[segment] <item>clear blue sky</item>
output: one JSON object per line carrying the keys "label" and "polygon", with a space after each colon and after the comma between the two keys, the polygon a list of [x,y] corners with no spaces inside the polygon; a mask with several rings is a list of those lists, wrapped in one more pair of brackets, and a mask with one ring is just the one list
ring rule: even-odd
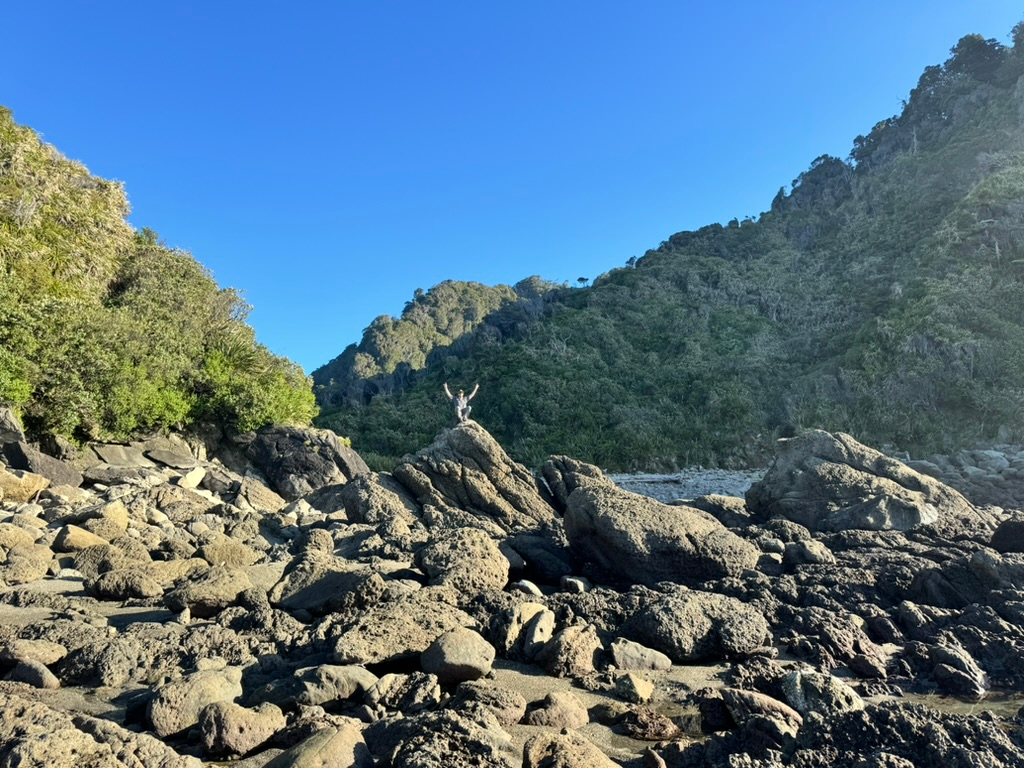
{"label": "clear blue sky", "polygon": [[127,186],[134,226],[155,228],[169,244],[189,250],[221,283],[244,291],[260,340],[310,371],[340,353],[379,314],[397,315],[414,291],[448,279],[511,283],[533,274],[558,281],[597,276],[683,229],[761,213],[777,192],[824,152],[846,158],[854,137],[896,112],[926,65],[942,63],[960,36],[975,32],[1007,43],[1009,30],[1024,17],[1021,3],[998,0],[906,0],[731,2],[533,2],[227,2],[38,2],[5,4],[0,52],[0,102],[66,155]]}

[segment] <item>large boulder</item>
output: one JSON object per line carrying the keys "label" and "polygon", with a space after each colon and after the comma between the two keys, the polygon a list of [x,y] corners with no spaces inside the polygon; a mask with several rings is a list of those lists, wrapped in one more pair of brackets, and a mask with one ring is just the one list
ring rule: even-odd
{"label": "large boulder", "polygon": [[375,756],[385,765],[395,768],[449,768],[475,766],[487,766],[491,768],[517,768],[522,762],[512,738],[502,727],[493,713],[486,707],[472,703],[460,708],[423,712],[407,717],[385,719],[371,725],[365,732],[367,743]]}
{"label": "large boulder", "polygon": [[[813,716],[806,718],[798,736],[791,764],[805,766],[823,765],[822,755],[831,755],[840,759],[826,761],[837,768],[862,765],[877,768],[980,766],[987,768],[1016,768],[1024,764],[1024,751],[1000,721],[989,713],[955,714],[922,705],[904,703],[897,699],[828,716]],[[868,756],[888,753],[891,759],[868,762]]]}
{"label": "large boulder", "polygon": [[758,651],[771,642],[771,632],[768,622],[757,609],[734,598],[715,593],[684,591],[664,597],[641,610],[623,625],[622,631],[627,637],[665,653],[673,662],[682,663],[749,655]]}
{"label": "large boulder", "polygon": [[0,464],[0,498],[6,502],[19,503],[27,502],[50,485],[50,481],[41,475],[21,470],[7,470]]}
{"label": "large boulder", "polygon": [[264,703],[253,709],[248,709],[234,702],[218,701],[208,705],[200,712],[199,726],[203,748],[207,755],[216,756],[243,755],[262,745],[287,725],[287,720],[279,707],[270,703]]}
{"label": "large boulder", "polygon": [[41,703],[7,693],[0,693],[0,764],[7,766],[48,766],[52,768],[71,768],[88,766],[98,768],[125,768],[150,765],[156,768],[200,768],[201,763],[197,758],[180,755],[151,735],[132,732],[111,721],[80,714],[59,711]]}
{"label": "large boulder", "polygon": [[692,584],[711,579],[735,576],[756,565],[760,553],[756,547],[733,533],[704,512],[684,506],[672,506],[604,484],[592,483],[579,486],[569,495],[564,521],[566,534],[573,552],[581,559],[593,563],[613,579],[653,586],[663,581]]}
{"label": "large boulder", "polygon": [[441,433],[431,445],[413,456],[405,457],[394,470],[394,476],[415,495],[420,504],[461,509],[473,515],[494,521],[507,533],[533,529],[555,520],[556,516],[550,495],[538,482],[527,468],[513,461],[487,431],[474,422],[466,422]]}
{"label": "large boulder", "polygon": [[360,456],[331,431],[311,428],[271,425],[261,428],[246,449],[248,457],[282,497],[289,501],[294,501],[324,486],[344,483],[370,470]]}
{"label": "large boulder", "polygon": [[581,735],[573,733],[546,733],[533,736],[524,744],[523,768],[613,768],[618,765],[609,758],[597,747]]}
{"label": "large boulder", "polygon": [[435,675],[443,686],[477,679],[489,673],[495,657],[495,648],[478,633],[468,628],[460,627],[443,634],[429,646],[421,656],[421,665],[424,672]]}
{"label": "large boulder", "polygon": [[774,463],[761,481],[754,484],[746,494],[747,503],[752,511],[765,517],[780,516],[817,531],[838,531],[853,529],[906,531],[919,525],[934,523],[942,516],[969,514],[974,508],[961,494],[931,477],[917,472],[897,460],[861,444],[847,434],[813,430],[796,437],[779,441],[780,451]]}
{"label": "large boulder", "polygon": [[366,745],[358,728],[353,725],[345,725],[341,727],[329,726],[317,731],[306,739],[290,748],[265,764],[264,768],[323,768],[327,766],[346,766],[346,768],[372,768],[374,760]]}
{"label": "large boulder", "polygon": [[301,551],[269,593],[269,600],[274,606],[293,611],[304,610],[316,615],[340,613],[344,616],[362,611],[377,601],[387,589],[383,579],[374,571],[334,555],[334,543],[330,533],[321,529],[312,529],[308,534]]}
{"label": "large boulder", "polygon": [[509,576],[509,562],[492,539],[479,529],[471,528],[459,528],[444,535],[417,553],[417,562],[430,579],[432,585],[451,586],[468,599],[486,590],[502,590],[507,583]]}
{"label": "large boulder", "polygon": [[[409,491],[388,473],[372,473],[357,477],[342,488],[338,498],[350,521],[359,523],[382,524],[397,519],[411,525],[417,521],[421,513]],[[317,500],[307,498],[311,505],[326,513],[334,510],[324,509],[318,505]]]}
{"label": "large boulder", "polygon": [[575,489],[581,486],[594,484],[608,486],[614,485],[598,467],[567,456],[557,455],[549,458],[542,467],[541,473],[550,490],[559,509],[564,512],[568,502],[568,498]]}
{"label": "large boulder", "polygon": [[77,487],[83,482],[83,475],[69,464],[45,454],[25,442],[10,442],[3,446],[3,454],[9,467],[34,473],[50,480],[53,485],[59,485]]}
{"label": "large boulder", "polygon": [[231,702],[242,695],[242,670],[237,667],[229,667],[222,670],[207,670],[196,672],[184,679],[166,684],[158,689],[149,703],[148,714],[154,733],[163,738],[176,734],[198,723],[201,712],[208,705],[217,702]]}
{"label": "large boulder", "polygon": [[340,663],[369,665],[419,656],[441,636],[458,627],[477,628],[476,622],[467,614],[452,605],[454,598],[448,588],[428,587],[391,601],[378,603],[357,617],[340,626],[334,652],[335,659]]}

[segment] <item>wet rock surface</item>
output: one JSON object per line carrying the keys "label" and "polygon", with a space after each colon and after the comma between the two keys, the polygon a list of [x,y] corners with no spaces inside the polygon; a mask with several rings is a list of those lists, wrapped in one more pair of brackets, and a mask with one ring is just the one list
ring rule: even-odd
{"label": "wet rock surface", "polygon": [[[512,461],[484,429],[472,422],[448,430],[390,474],[371,473],[332,436],[280,427],[241,437],[219,452],[169,438],[83,450],[66,486],[6,463],[0,472],[0,765],[185,767],[238,759],[239,766],[602,766],[903,768],[1024,765],[1024,550],[1024,513],[965,497],[922,472],[838,434],[813,433],[786,444],[773,470],[728,476],[716,471],[658,501],[616,486],[599,469],[565,456],[552,457],[538,476]],[[1014,468],[1004,454],[972,458],[998,473]],[[8,428],[9,442],[24,443],[24,435]]]}

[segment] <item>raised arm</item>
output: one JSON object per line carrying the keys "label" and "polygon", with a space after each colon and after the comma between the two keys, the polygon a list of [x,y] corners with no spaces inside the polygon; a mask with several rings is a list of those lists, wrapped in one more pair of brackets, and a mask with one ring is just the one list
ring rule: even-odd
{"label": "raised arm", "polygon": [[444,384],[444,391],[446,395],[449,400],[453,399],[453,396],[451,392],[447,383],[446,381]]}
{"label": "raised arm", "polygon": [[471,393],[467,396],[467,401],[470,400],[476,395],[480,385],[477,383]]}

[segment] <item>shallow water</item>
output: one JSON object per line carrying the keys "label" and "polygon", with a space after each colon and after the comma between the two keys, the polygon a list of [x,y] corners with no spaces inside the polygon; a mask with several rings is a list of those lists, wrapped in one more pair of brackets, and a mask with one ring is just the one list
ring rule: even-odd
{"label": "shallow water", "polygon": [[[1024,706],[1024,692],[1016,691],[990,692],[982,701],[967,701],[935,693],[918,693],[906,692],[894,700],[908,703],[924,705],[943,712],[961,715],[977,715],[987,711],[1005,719],[1013,718]],[[879,697],[866,697],[866,701],[877,704],[892,698],[881,696]]]}

